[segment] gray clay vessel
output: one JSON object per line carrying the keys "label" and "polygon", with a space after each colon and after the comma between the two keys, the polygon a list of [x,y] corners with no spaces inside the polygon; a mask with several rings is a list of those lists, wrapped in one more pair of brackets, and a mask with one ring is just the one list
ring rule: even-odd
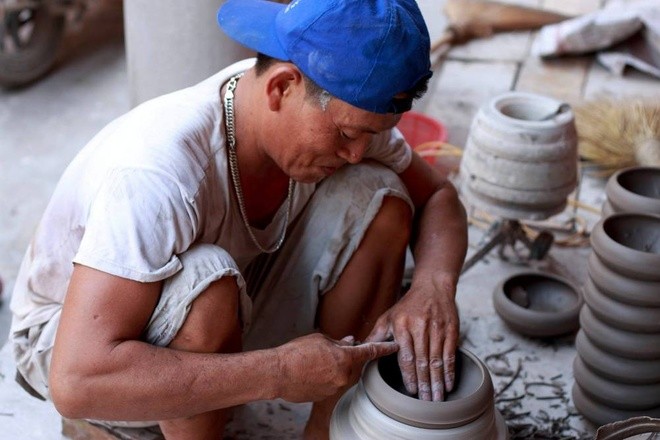
{"label": "gray clay vessel", "polygon": [[644,416],[648,416],[656,418],[660,417],[660,407],[639,411],[634,411],[612,408],[599,402],[595,401],[575,382],[572,389],[572,394],[573,402],[577,410],[588,419],[595,424],[599,426],[621,420],[625,420],[633,417]]}
{"label": "gray clay vessel", "polygon": [[660,406],[660,383],[650,384],[628,384],[614,381],[603,377],[587,367],[579,355],[574,359],[573,370],[575,380],[584,391],[591,396],[594,401],[600,402],[612,408],[636,411],[642,411]]}
{"label": "gray clay vessel", "polygon": [[644,214],[621,213],[612,215],[598,222],[592,231],[591,242],[593,250],[607,267],[629,278],[653,281],[660,281],[660,216],[656,216]]}
{"label": "gray clay vessel", "polygon": [[593,251],[588,258],[588,272],[591,279],[601,292],[614,299],[631,305],[655,307],[660,307],[660,281],[637,280],[620,274],[606,266]]}
{"label": "gray clay vessel", "polygon": [[646,334],[633,332],[617,329],[603,322],[594,316],[588,304],[585,304],[580,312],[580,324],[582,329],[592,342],[603,350],[619,356],[634,359],[660,359],[660,333]]}
{"label": "gray clay vessel", "polygon": [[660,167],[652,167],[638,166],[619,170],[608,179],[605,190],[609,207],[603,210],[603,215],[607,211],[611,213],[628,212],[647,213],[660,215]]}
{"label": "gray clay vessel", "polygon": [[470,440],[474,439],[493,440],[508,439],[508,434],[505,422],[494,406],[493,388],[491,378],[484,364],[475,356],[466,350],[458,349],[456,360],[456,385],[445,401],[439,402],[422,401],[408,394],[404,389],[396,355],[387,356],[366,365],[359,383],[344,394],[333,411],[330,426],[330,440],[354,439],[359,440],[400,439],[421,440]]}
{"label": "gray clay vessel", "polygon": [[575,344],[578,354],[584,363],[592,370],[601,376],[618,382],[634,384],[647,384],[660,383],[660,359],[655,359],[639,360],[626,358],[618,356],[603,350],[594,344],[581,329],[577,334]]}
{"label": "gray clay vessel", "polygon": [[615,422],[599,427],[596,433],[594,440],[650,440],[653,438],[652,433],[660,433],[660,419],[645,416],[641,416]]}
{"label": "gray clay vessel", "polygon": [[493,292],[493,302],[496,311],[506,324],[514,330],[522,334],[535,337],[549,337],[563,335],[577,330],[579,326],[579,312],[582,305],[582,297],[575,285],[563,277],[535,272],[520,272],[504,279],[497,285]]}
{"label": "gray clay vessel", "polygon": [[588,277],[583,290],[584,300],[589,306],[594,315],[603,322],[622,330],[644,333],[660,333],[660,308],[656,307],[645,307],[626,304],[611,298],[603,293],[594,284],[592,280]]}

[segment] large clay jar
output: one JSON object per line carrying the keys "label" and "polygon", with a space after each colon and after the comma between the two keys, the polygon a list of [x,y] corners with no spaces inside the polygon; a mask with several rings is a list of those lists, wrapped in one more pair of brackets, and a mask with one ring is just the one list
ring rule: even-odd
{"label": "large clay jar", "polygon": [[368,363],[358,384],[344,394],[333,411],[330,426],[330,440],[379,440],[383,439],[418,440],[496,440],[509,439],[505,422],[494,406],[493,385],[486,366],[473,354],[462,348],[457,351],[455,388],[443,402],[422,401],[408,394],[404,388],[396,356],[392,355]]}
{"label": "large clay jar", "polygon": [[533,272],[520,272],[504,279],[495,287],[493,294],[493,301],[496,312],[510,328],[524,335],[535,337],[553,337],[573,332],[579,328],[579,313],[582,303],[582,297],[577,287],[568,280],[560,276]]}
{"label": "large clay jar", "polygon": [[566,199],[577,184],[577,138],[573,112],[569,106],[549,97],[521,92],[510,92],[496,97],[480,108],[472,123],[460,167],[461,191],[469,203],[500,217],[512,219],[543,219],[562,211],[566,204]]}
{"label": "large clay jar", "polygon": [[620,170],[611,176],[608,180],[605,190],[607,199],[602,210],[603,216],[607,216],[614,213],[627,212],[647,213],[660,215],[660,167],[648,167],[638,166]]}
{"label": "large clay jar", "polygon": [[[596,225],[591,236],[592,253],[588,262],[588,275],[583,292],[585,302],[580,313],[581,330],[576,339],[577,356],[573,368],[575,383],[573,390],[574,403],[577,409],[590,420],[600,425],[637,416],[658,416],[660,412],[660,216],[633,212],[622,212],[607,216]],[[618,182],[628,182],[623,173]]]}

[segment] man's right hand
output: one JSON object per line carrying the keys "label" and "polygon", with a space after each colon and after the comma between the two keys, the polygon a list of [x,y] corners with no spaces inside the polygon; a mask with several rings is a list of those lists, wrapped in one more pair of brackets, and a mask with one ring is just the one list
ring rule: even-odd
{"label": "man's right hand", "polygon": [[355,373],[361,370],[367,362],[398,351],[398,344],[394,342],[371,342],[355,345],[353,337],[347,337],[339,341],[331,339],[319,333],[315,333],[294,340],[275,349],[278,355],[278,375],[281,379],[279,397],[292,402],[318,401],[336,394],[349,384]]}

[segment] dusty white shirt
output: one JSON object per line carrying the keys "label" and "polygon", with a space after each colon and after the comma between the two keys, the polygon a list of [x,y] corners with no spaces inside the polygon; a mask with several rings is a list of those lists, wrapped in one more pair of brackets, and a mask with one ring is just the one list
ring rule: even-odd
{"label": "dusty white shirt", "polygon": [[[16,282],[11,303],[13,314],[12,331],[19,331],[47,321],[61,308],[75,262],[116,276],[143,282],[155,282],[172,276],[183,267],[177,256],[196,243],[212,243],[224,248],[234,259],[242,271],[259,253],[247,233],[234,200],[229,179],[220,88],[234,74],[248,69],[255,63],[253,58],[232,65],[197,85],[146,102],[109,124],[84,147],[64,172],[48,205],[22,263]],[[411,150],[397,130],[376,135],[365,156],[380,161],[398,173],[406,169],[411,162]],[[278,239],[285,216],[286,202],[264,230],[253,230],[262,244],[269,246]],[[317,185],[297,183],[290,222],[299,214]]]}

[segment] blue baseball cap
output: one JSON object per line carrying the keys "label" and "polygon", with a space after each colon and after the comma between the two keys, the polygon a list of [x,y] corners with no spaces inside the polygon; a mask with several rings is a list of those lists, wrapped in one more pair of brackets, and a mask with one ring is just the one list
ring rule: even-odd
{"label": "blue baseball cap", "polygon": [[217,17],[219,25],[230,38],[251,49],[282,61],[290,61],[319,86],[335,97],[361,109],[377,113],[401,113],[411,109],[413,98],[407,92],[432,75],[430,68],[430,42],[427,27],[415,0],[295,0],[288,5],[265,0],[228,0],[219,9]]}

